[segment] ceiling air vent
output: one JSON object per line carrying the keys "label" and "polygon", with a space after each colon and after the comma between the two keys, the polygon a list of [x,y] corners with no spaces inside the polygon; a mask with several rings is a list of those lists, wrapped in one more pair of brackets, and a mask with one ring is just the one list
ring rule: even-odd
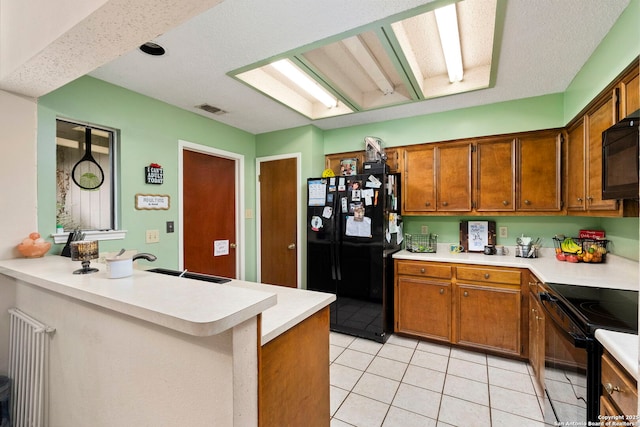
{"label": "ceiling air vent", "polygon": [[218,115],[222,115],[227,113],[227,112],[217,107],[207,104],[200,104],[202,105],[197,105],[196,108],[203,110],[212,114]]}

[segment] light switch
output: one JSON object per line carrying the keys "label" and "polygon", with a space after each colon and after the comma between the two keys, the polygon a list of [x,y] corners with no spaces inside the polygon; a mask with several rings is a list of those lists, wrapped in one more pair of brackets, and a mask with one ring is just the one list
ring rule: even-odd
{"label": "light switch", "polygon": [[508,236],[508,227],[502,226],[504,227],[499,227],[499,237],[503,238],[507,238]]}
{"label": "light switch", "polygon": [[160,241],[159,230],[146,230],[146,243],[157,243]]}

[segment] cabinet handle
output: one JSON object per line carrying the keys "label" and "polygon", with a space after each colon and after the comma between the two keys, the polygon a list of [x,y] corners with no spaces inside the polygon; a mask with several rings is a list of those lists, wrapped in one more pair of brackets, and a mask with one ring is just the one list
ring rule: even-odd
{"label": "cabinet handle", "polygon": [[505,200],[502,202],[504,206],[506,206],[510,203],[506,200]]}
{"label": "cabinet handle", "polygon": [[591,202],[593,199],[593,197],[592,196],[588,196],[587,199],[587,201]]}
{"label": "cabinet handle", "polygon": [[441,204],[444,206],[448,206],[448,201],[447,203],[446,201]]}
{"label": "cabinet handle", "polygon": [[611,395],[615,392],[621,392],[621,389],[617,386],[613,386],[611,383],[607,383],[603,385],[605,389],[608,394]]}
{"label": "cabinet handle", "polygon": [[464,291],[463,294],[464,297],[468,297],[469,296],[468,291]]}
{"label": "cabinet handle", "polygon": [[484,276],[485,279],[489,279],[490,275],[489,273],[485,273]]}
{"label": "cabinet handle", "polygon": [[526,205],[530,205],[532,203],[528,200],[524,200],[524,204]]}
{"label": "cabinet handle", "polygon": [[427,205],[427,207],[431,205],[431,203],[430,202],[426,202],[425,205],[426,207]]}
{"label": "cabinet handle", "polygon": [[425,269],[423,268],[421,268],[420,271],[421,273],[425,273]]}
{"label": "cabinet handle", "polygon": [[581,203],[582,201],[583,203],[583,200],[580,196],[579,198],[578,196],[577,201]]}
{"label": "cabinet handle", "polygon": [[439,292],[441,295],[444,294],[444,289],[441,288]]}

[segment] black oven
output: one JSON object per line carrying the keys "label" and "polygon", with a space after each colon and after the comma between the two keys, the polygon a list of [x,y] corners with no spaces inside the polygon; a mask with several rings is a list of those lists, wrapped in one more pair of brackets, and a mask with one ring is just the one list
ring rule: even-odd
{"label": "black oven", "polygon": [[595,338],[595,329],[602,328],[637,334],[638,328],[638,291],[620,290],[560,284],[544,284],[538,296],[545,313],[545,360],[544,383],[546,395],[544,413],[546,422],[552,424],[562,424],[597,422],[599,413],[600,384],[602,347]]}

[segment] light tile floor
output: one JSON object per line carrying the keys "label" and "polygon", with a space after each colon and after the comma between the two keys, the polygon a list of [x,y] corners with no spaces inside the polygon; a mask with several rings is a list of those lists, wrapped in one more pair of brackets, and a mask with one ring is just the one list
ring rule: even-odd
{"label": "light tile floor", "polygon": [[534,382],[529,365],[522,362],[392,335],[384,345],[368,340],[331,332],[330,343],[331,427],[357,426],[366,427],[411,427],[415,426],[444,427],[458,426],[519,427],[544,427],[542,412],[534,387]]}

